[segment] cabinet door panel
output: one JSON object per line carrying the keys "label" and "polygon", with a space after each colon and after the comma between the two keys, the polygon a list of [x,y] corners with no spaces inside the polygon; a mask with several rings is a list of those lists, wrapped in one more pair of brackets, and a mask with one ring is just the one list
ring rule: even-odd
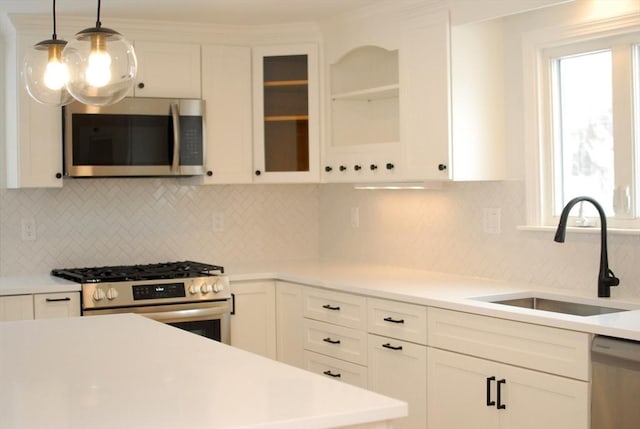
{"label": "cabinet door panel", "polygon": [[0,297],[0,321],[23,320],[29,320],[34,318],[33,299],[31,295],[18,295],[16,296],[4,296]]}
{"label": "cabinet door panel", "polygon": [[555,428],[570,429],[586,429],[589,424],[589,383],[504,365],[500,377],[506,379],[506,384],[502,386],[502,398],[507,408],[503,412],[499,412],[500,421],[499,428],[506,429],[516,428],[523,429]]}
{"label": "cabinet door panel", "polygon": [[[201,84],[200,55],[200,45],[177,43],[135,41],[135,48],[138,59],[138,71],[134,90],[136,97],[165,97],[188,98],[201,98],[200,88]],[[143,88],[139,87],[142,82]]]}
{"label": "cabinet door panel", "polygon": [[409,406],[409,416],[394,422],[394,428],[403,429],[421,428],[426,427],[427,381],[427,347],[384,337],[368,334],[368,377],[369,389],[407,402]]}
{"label": "cabinet door panel", "polygon": [[[498,422],[498,417],[495,406],[487,406],[487,378],[494,374],[495,366],[487,361],[471,358],[461,355],[432,348],[428,348],[427,365],[429,377],[427,395],[428,425],[429,429],[472,428],[477,429],[496,429]],[[495,381],[492,386],[491,400],[495,400]]]}
{"label": "cabinet door panel", "polygon": [[208,184],[252,183],[252,150],[251,81],[251,48],[239,46],[226,46],[204,45],[202,49],[202,96],[206,103],[206,165],[212,176],[204,176],[201,180]]}
{"label": "cabinet door panel", "polygon": [[315,182],[319,180],[319,77],[317,45],[270,46],[256,47],[253,52],[254,142],[254,160],[255,180],[261,182]]}
{"label": "cabinet door panel", "polygon": [[235,347],[274,359],[276,358],[276,329],[275,306],[275,286],[273,281],[258,281],[256,282],[231,282],[231,290],[234,296],[234,313],[231,317],[230,328],[231,345]]}
{"label": "cabinet door panel", "polygon": [[277,351],[277,360],[288,364],[302,368],[305,366],[303,333],[303,304],[302,291],[304,286],[297,284],[277,281],[276,284],[276,311]]}

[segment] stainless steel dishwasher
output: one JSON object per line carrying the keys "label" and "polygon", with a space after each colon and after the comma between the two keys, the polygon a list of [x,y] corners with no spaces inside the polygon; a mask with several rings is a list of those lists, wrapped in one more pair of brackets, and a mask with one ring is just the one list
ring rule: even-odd
{"label": "stainless steel dishwasher", "polygon": [[592,390],[591,429],[640,429],[640,342],[613,338],[604,336],[595,336],[592,345]]}

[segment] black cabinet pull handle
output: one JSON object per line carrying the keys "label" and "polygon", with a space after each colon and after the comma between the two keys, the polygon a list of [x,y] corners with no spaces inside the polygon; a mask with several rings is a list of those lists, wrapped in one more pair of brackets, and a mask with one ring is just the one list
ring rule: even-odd
{"label": "black cabinet pull handle", "polygon": [[447,166],[444,164],[439,164],[438,166],[438,170],[441,171],[443,171],[447,169]]}
{"label": "black cabinet pull handle", "polygon": [[373,171],[377,170],[378,166],[375,164],[371,164],[370,166],[370,170]]}
{"label": "black cabinet pull handle", "polygon": [[235,304],[235,293],[231,293],[231,300],[232,308],[230,314],[231,315],[235,315],[236,311]]}
{"label": "black cabinet pull handle", "polygon": [[330,166],[325,166],[325,170],[326,172],[330,172],[334,169]]}
{"label": "black cabinet pull handle", "polygon": [[339,344],[342,342],[339,340],[333,340],[329,337],[325,338],[324,337],[323,341],[332,344]]}
{"label": "black cabinet pull handle", "polygon": [[493,380],[494,382],[496,379],[495,375],[491,377],[487,377],[486,382],[486,404],[488,407],[491,406],[495,406],[496,402],[491,400],[491,386]]}
{"label": "black cabinet pull handle", "polygon": [[261,175],[261,171],[260,170],[256,170],[255,173],[256,176],[260,176]]}
{"label": "black cabinet pull handle", "polygon": [[497,381],[497,409],[506,409],[506,404],[502,403],[501,396],[502,391],[501,386],[506,383],[506,379],[502,379]]}
{"label": "black cabinet pull handle", "polygon": [[391,317],[387,317],[383,319],[383,320],[387,322],[399,324],[404,324],[404,319],[394,319]]}
{"label": "black cabinet pull handle", "polygon": [[347,170],[347,167],[343,165],[342,164],[339,168],[340,171],[344,171]]}
{"label": "black cabinet pull handle", "polygon": [[325,304],[327,305],[323,305],[322,308],[329,310],[335,311],[339,311],[340,310],[340,306],[333,306],[329,304]]}
{"label": "black cabinet pull handle", "polygon": [[334,378],[341,378],[341,374],[339,373],[335,373],[335,374],[330,371],[332,370],[327,370],[323,372],[323,374]]}
{"label": "black cabinet pull handle", "polygon": [[71,298],[69,297],[65,297],[63,298],[46,298],[46,302],[60,302],[71,301]]}
{"label": "black cabinet pull handle", "polygon": [[387,344],[383,344],[382,347],[392,350],[398,351],[403,349],[403,347],[401,346],[393,346],[389,343],[385,343]]}
{"label": "black cabinet pull handle", "polygon": [[354,165],[354,170],[357,171],[361,170],[362,167],[359,165]]}
{"label": "black cabinet pull handle", "polygon": [[387,163],[386,165],[386,169],[389,170],[395,169],[393,168],[395,167],[393,163]]}

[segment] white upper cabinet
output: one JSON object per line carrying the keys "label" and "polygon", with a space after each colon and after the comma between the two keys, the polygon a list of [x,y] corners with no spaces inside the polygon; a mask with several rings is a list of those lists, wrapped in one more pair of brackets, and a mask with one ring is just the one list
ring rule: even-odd
{"label": "white upper cabinet", "polygon": [[6,184],[8,188],[61,187],[63,182],[62,177],[63,166],[62,159],[62,107],[40,104],[31,98],[25,88],[21,73],[24,56],[31,47],[42,39],[42,35],[16,34],[5,39],[5,82],[4,92],[6,99],[5,133],[6,149]]}
{"label": "white upper cabinet", "polygon": [[[448,11],[425,11],[396,17],[391,13],[386,14],[388,19],[367,17],[338,24],[325,30],[336,34],[327,37],[328,67],[328,130],[323,152],[323,180],[330,182],[399,182],[437,180],[497,180],[505,175],[503,61],[502,36],[499,20],[461,26],[451,28]],[[387,31],[380,31],[380,25],[384,25]]]}
{"label": "white upper cabinet", "polygon": [[200,44],[135,41],[134,45],[138,63],[138,70],[133,91],[135,96],[141,97],[192,98],[201,99],[201,69]]}
{"label": "white upper cabinet", "polygon": [[198,179],[205,184],[251,183],[253,179],[252,167],[251,64],[251,51],[249,47],[232,46],[203,45],[202,50],[202,97],[205,101],[206,115],[205,131],[206,143],[206,175]]}
{"label": "white upper cabinet", "polygon": [[341,181],[345,179],[364,180],[382,179],[393,180],[396,176],[396,167],[400,147],[399,110],[399,55],[397,49],[389,50],[379,46],[368,45],[355,48],[330,66],[330,118],[331,124],[330,145],[325,152],[324,173],[328,181]]}
{"label": "white upper cabinet", "polygon": [[286,182],[290,183],[319,182],[319,88],[318,49],[316,44],[264,46],[254,48],[253,55],[254,175],[254,181],[264,183]]}

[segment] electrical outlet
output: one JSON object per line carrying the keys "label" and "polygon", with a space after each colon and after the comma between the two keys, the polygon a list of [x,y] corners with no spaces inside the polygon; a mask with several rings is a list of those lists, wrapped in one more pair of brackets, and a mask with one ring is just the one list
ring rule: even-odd
{"label": "electrical outlet", "polygon": [[35,219],[31,218],[25,218],[21,220],[21,236],[23,241],[36,241],[36,226]]}
{"label": "electrical outlet", "polygon": [[358,228],[360,223],[359,211],[359,207],[353,207],[351,208],[350,217],[350,223],[353,228]]}
{"label": "electrical outlet", "polygon": [[224,232],[224,214],[220,212],[214,212],[212,215],[212,228],[213,232]]}
{"label": "electrical outlet", "polygon": [[484,232],[488,234],[501,234],[501,208],[483,208],[483,220]]}

